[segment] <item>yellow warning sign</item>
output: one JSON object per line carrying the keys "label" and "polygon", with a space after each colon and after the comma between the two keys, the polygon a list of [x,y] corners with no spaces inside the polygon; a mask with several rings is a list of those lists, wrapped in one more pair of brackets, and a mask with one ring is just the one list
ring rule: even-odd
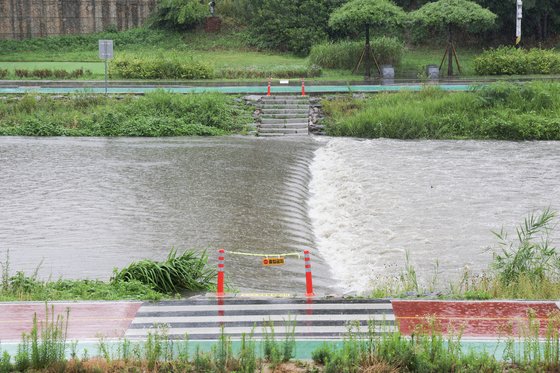
{"label": "yellow warning sign", "polygon": [[285,258],[283,257],[278,257],[276,258],[265,258],[262,260],[263,266],[277,266],[284,265],[285,263]]}

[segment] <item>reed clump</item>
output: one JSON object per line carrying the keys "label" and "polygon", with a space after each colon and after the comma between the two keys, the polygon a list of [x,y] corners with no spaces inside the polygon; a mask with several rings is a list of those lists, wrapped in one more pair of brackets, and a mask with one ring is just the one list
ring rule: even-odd
{"label": "reed clump", "polygon": [[115,273],[112,281],[119,282],[138,281],[149,286],[153,289],[161,293],[174,294],[183,291],[195,291],[210,290],[213,286],[213,282],[216,277],[216,271],[207,266],[208,257],[204,252],[200,255],[193,251],[186,251],[179,255],[176,249],[172,249],[165,261],[161,262],[150,260],[143,260],[135,262]]}

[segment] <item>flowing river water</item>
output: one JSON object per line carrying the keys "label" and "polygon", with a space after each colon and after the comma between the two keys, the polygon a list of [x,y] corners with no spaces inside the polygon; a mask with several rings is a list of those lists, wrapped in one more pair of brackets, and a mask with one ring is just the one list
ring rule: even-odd
{"label": "flowing river water", "polygon": [[[560,142],[407,141],[342,139],[338,138],[268,139],[245,137],[139,139],[73,138],[32,138],[0,137],[0,254],[3,261],[9,249],[11,270],[33,271],[41,262],[40,277],[109,278],[113,269],[142,258],[164,259],[171,248],[206,250],[214,265],[217,249],[258,254],[288,253],[311,249],[315,289],[319,293],[366,290],[401,270],[407,250],[420,278],[430,280],[435,262],[439,262],[439,278],[444,281],[456,277],[467,265],[474,273],[486,267],[492,255],[483,250],[495,242],[491,231],[515,226],[532,210],[547,207],[560,209]],[[288,257],[283,267],[262,267],[261,257],[226,255],[226,280],[242,291],[305,292],[303,259]]]}

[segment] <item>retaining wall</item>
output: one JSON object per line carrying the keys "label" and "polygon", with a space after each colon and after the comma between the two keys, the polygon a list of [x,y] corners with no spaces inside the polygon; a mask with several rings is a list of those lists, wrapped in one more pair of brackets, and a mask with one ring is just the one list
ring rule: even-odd
{"label": "retaining wall", "polygon": [[139,26],[144,22],[156,6],[156,0],[0,0],[0,39],[20,39],[58,35],[73,34],[83,34],[106,30],[107,28],[114,27],[120,31]]}

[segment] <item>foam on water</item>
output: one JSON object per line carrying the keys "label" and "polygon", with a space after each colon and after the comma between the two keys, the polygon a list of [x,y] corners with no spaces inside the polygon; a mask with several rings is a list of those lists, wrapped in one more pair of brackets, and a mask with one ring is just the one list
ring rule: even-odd
{"label": "foam on water", "polygon": [[445,285],[459,276],[465,267],[476,273],[486,268],[492,255],[484,249],[496,244],[491,230],[513,228],[531,211],[549,206],[557,211],[560,207],[560,142],[428,141],[363,140],[336,138],[323,140],[324,144],[317,150],[311,167],[312,177],[310,184],[310,215],[319,251],[331,267],[339,286],[346,290],[364,291],[399,273],[404,268],[405,254],[408,250],[421,281],[431,281],[438,261],[439,285]]}

